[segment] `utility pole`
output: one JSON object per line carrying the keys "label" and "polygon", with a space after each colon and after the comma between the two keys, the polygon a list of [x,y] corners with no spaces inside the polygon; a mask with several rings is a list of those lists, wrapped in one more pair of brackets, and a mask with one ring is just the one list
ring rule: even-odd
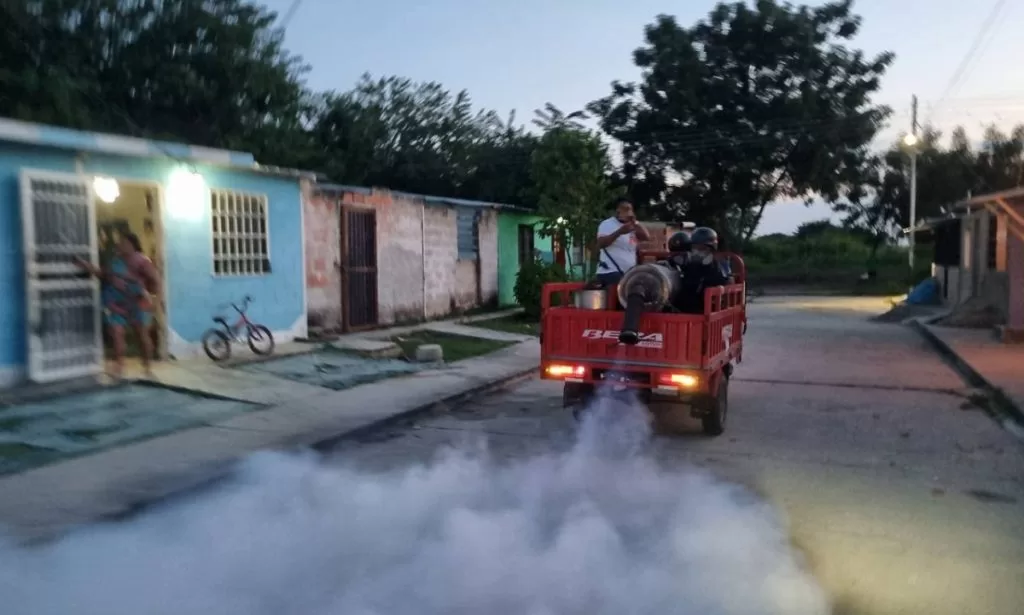
{"label": "utility pole", "polygon": [[908,260],[911,273],[913,273],[915,261],[915,236],[914,229],[916,222],[917,178],[917,155],[918,139],[917,135],[918,127],[918,102],[917,95],[912,95],[912,120],[911,133],[905,140],[905,144],[910,147],[910,184],[909,219],[911,232],[909,234],[909,253]]}

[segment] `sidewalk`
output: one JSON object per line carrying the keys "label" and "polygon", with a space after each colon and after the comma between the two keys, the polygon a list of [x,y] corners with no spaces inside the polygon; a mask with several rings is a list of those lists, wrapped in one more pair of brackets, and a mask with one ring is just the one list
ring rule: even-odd
{"label": "sidewalk", "polygon": [[[260,403],[264,407],[189,429],[63,461],[0,478],[0,524],[24,539],[48,539],[75,525],[115,517],[162,498],[224,477],[241,457],[260,450],[323,446],[419,413],[439,409],[508,384],[536,372],[539,365],[539,345],[537,340],[448,322],[416,326],[405,330],[428,328],[477,337],[518,342],[494,353],[432,369],[338,391],[237,369],[214,368],[208,363],[183,361],[164,365],[155,378],[175,387]],[[397,334],[395,329],[364,334],[380,337]]]}
{"label": "sidewalk", "polygon": [[945,327],[925,324],[918,321],[913,324],[941,352],[954,361],[974,386],[989,390],[1002,408],[1003,416],[998,417],[1007,429],[1020,436],[1024,436],[1024,345],[1002,343],[995,338],[992,331],[986,330]]}

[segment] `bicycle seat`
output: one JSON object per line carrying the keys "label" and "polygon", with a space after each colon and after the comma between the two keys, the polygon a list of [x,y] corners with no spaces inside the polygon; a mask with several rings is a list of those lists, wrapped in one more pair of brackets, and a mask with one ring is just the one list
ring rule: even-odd
{"label": "bicycle seat", "polygon": [[214,322],[222,325],[226,327],[228,326],[228,324],[225,318],[221,316],[215,316],[213,319]]}

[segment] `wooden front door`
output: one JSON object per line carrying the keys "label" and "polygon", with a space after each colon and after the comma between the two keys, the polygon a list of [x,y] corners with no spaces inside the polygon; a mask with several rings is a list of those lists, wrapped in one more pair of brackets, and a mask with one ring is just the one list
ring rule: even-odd
{"label": "wooden front door", "polygon": [[343,207],[341,214],[341,251],[342,313],[343,329],[348,332],[375,327],[378,323],[377,249],[376,240],[376,211],[368,209]]}

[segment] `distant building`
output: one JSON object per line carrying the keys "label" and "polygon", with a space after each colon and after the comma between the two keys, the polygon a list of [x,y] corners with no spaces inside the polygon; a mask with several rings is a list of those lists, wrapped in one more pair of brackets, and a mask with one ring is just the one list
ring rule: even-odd
{"label": "distant building", "polygon": [[928,233],[933,236],[935,248],[932,271],[940,286],[945,305],[955,306],[977,297],[998,309],[1006,324],[1001,333],[1005,341],[1024,340],[1024,188],[978,196],[959,203],[950,208],[948,215],[924,221],[910,231],[918,233]]}
{"label": "distant building", "polygon": [[305,201],[306,280],[310,326],[325,330],[351,331],[389,325],[435,319],[483,306],[512,301],[511,289],[520,261],[518,241],[523,241],[523,249],[542,249],[545,243],[534,231],[530,245],[520,229],[532,219],[525,210],[514,206],[392,191],[385,189],[319,183],[311,188]]}

